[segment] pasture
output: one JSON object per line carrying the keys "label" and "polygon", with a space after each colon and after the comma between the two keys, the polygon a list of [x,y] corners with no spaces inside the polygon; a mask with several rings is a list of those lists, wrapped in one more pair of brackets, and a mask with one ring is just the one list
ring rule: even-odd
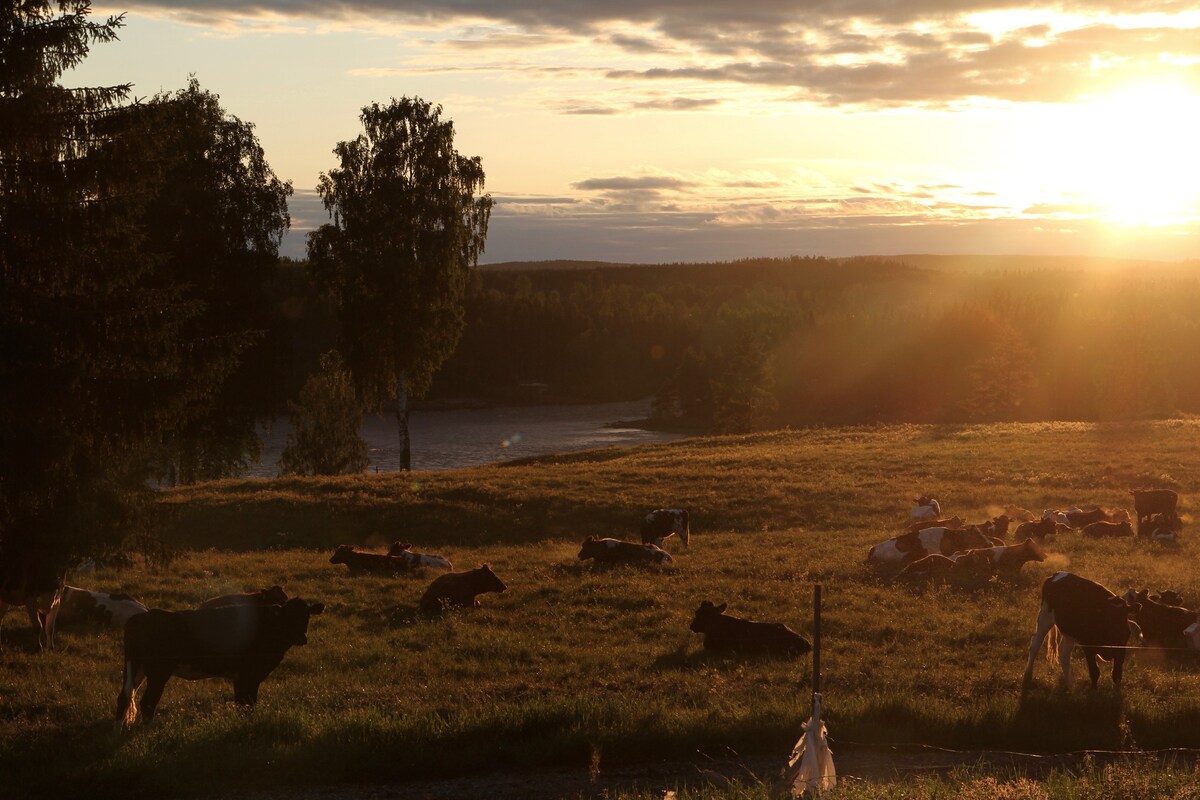
{"label": "pasture", "polygon": [[[810,637],[812,583],[825,586],[823,677],[826,721],[837,746],[919,743],[955,748],[1056,752],[1084,749],[1200,747],[1200,672],[1144,652],[1127,664],[1124,693],[1113,693],[1105,670],[1099,692],[1086,691],[1081,664],[1072,694],[1054,692],[1057,673],[1043,659],[1036,668],[1037,687],[1023,697],[1019,685],[1044,577],[1067,568],[1120,592],[1129,586],[1180,590],[1192,608],[1200,598],[1192,510],[1200,495],[1200,423],[1188,420],[1118,425],[1071,423],[830,428],[691,440],[624,451],[595,451],[446,473],[221,482],[161,493],[157,505],[161,537],[179,552],[172,563],[68,577],[73,586],[127,592],[153,608],[185,609],[214,594],[282,584],[290,595],[328,604],[310,625],[308,646],[293,648],[263,685],[254,711],[239,710],[225,682],[170,680],[153,726],[114,735],[112,721],[121,672],[119,636],[110,630],[61,626],[56,652],[35,656],[25,615],[8,614],[0,654],[0,796],[169,797],[269,788],[386,782],[558,767],[586,769],[729,756],[786,756],[809,712],[809,660],[709,655],[688,626],[700,601],[726,602],[740,616],[784,623]],[[1178,490],[1186,526],[1178,545],[1063,535],[1047,539],[1048,561],[1026,565],[1019,576],[971,586],[901,584],[863,560],[871,546],[904,530],[911,499],[927,492],[948,512],[979,522],[1011,502],[1027,508],[1130,506],[1127,489],[1151,485]],[[419,614],[416,601],[440,569],[394,578],[352,577],[328,559],[339,543],[383,549],[395,538],[413,542],[416,550],[446,555],[460,571],[488,562],[510,590],[481,597],[481,608],[436,618]],[[641,515],[662,505],[691,509],[691,548],[668,539],[671,565],[595,569],[575,557],[588,534],[636,539]],[[890,789],[850,784],[846,797],[887,797]],[[762,796],[753,786],[689,796]],[[925,781],[922,797],[949,796],[951,785]],[[992,779],[965,775],[959,788]],[[1100,771],[1068,780],[1101,782]],[[1175,772],[1154,777],[1169,789]]]}

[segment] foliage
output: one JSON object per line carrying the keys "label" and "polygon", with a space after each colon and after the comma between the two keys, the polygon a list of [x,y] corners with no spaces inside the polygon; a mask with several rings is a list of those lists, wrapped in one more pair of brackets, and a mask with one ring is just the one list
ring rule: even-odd
{"label": "foliage", "polygon": [[[407,392],[421,397],[429,388],[434,373],[456,346],[464,324],[462,302],[470,272],[483,251],[492,202],[489,195],[475,196],[483,189],[484,175],[480,159],[464,157],[455,150],[453,122],[441,118],[442,108],[419,99],[405,97],[383,106],[376,103],[363,108],[360,117],[365,131],[354,140],[340,142],[334,149],[340,166],[322,174],[317,189],[332,220],[308,235],[309,264],[317,284],[331,294],[338,309],[341,349],[363,397],[377,404],[387,399],[398,399],[398,414],[406,414]],[[402,452],[407,438],[407,418],[401,417]]]}
{"label": "foliage", "polygon": [[332,350],[321,358],[320,372],[312,376],[301,390],[299,400],[290,404],[290,430],[280,464],[281,475],[333,475],[363,471],[368,464],[367,445],[359,434],[363,416],[361,405],[339,353]]}

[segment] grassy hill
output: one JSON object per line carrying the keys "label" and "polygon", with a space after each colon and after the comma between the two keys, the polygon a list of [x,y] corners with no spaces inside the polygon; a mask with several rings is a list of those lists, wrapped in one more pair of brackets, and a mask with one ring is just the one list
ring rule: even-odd
{"label": "grassy hill", "polygon": [[[580,768],[702,758],[713,754],[786,755],[808,713],[809,662],[709,655],[687,627],[701,599],[725,602],[741,616],[782,621],[809,635],[812,584],[825,586],[823,681],[827,721],[841,747],[921,743],[960,749],[987,748],[1033,751],[1200,746],[1200,695],[1194,672],[1143,654],[1127,669],[1125,690],[1055,692],[1050,664],[1037,665],[1038,688],[1023,697],[1019,689],[1042,578],[1066,568],[1122,591],[1128,586],[1178,589],[1194,603],[1200,592],[1191,528],[1175,548],[1132,540],[1084,541],[1077,535],[1050,539],[1048,562],[1029,565],[1018,578],[975,586],[909,586],[862,562],[870,546],[903,530],[912,497],[932,493],[947,511],[978,521],[1011,502],[1029,508],[1128,504],[1128,489],[1151,485],[1179,490],[1186,519],[1200,490],[1199,421],[1184,420],[1123,425],[1057,424],[825,428],[690,440],[629,450],[594,451],[446,473],[216,483],[162,493],[158,504],[160,535],[180,553],[171,564],[71,577],[74,585],[129,592],[153,607],[184,608],[215,594],[282,583],[290,594],[329,604],[313,622],[307,647],[295,648],[262,687],[258,708],[248,714],[232,706],[230,688],[215,681],[169,683],[154,726],[113,736],[111,722],[120,676],[120,641],[110,630],[61,629],[59,652],[30,655],[27,623],[9,617],[1,660],[0,796],[166,797],[268,787],[389,781],[557,766]],[[417,599],[438,571],[394,579],[350,577],[327,559],[340,542],[379,548],[397,537],[449,557],[460,570],[488,561],[510,590],[482,597],[482,609],[432,619],[416,613]],[[663,568],[596,570],[576,559],[579,542],[589,534],[634,537],[641,514],[665,504],[692,510],[692,547],[668,543],[676,561]]]}

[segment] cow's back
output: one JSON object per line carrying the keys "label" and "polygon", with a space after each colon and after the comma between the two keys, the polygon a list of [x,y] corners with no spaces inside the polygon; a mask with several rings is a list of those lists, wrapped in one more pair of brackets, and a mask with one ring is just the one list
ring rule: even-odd
{"label": "cow's back", "polygon": [[1078,640],[1083,644],[1112,645],[1124,644],[1129,634],[1127,613],[1111,604],[1117,596],[1104,586],[1071,573],[1059,573],[1045,580],[1042,589],[1042,601],[1053,611],[1055,623],[1064,634]]}

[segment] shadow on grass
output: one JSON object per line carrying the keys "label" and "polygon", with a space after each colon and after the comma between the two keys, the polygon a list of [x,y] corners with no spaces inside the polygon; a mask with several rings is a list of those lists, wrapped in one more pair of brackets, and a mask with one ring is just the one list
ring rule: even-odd
{"label": "shadow on grass", "polygon": [[[694,649],[691,644],[685,644],[657,656],[651,664],[651,668],[656,671],[689,671],[702,667],[706,667],[723,671],[737,671],[747,663],[780,662],[802,662],[806,666],[810,661],[812,656],[808,653],[801,655],[739,651],[735,652]],[[798,680],[806,686],[810,678],[810,670],[806,667]]]}

